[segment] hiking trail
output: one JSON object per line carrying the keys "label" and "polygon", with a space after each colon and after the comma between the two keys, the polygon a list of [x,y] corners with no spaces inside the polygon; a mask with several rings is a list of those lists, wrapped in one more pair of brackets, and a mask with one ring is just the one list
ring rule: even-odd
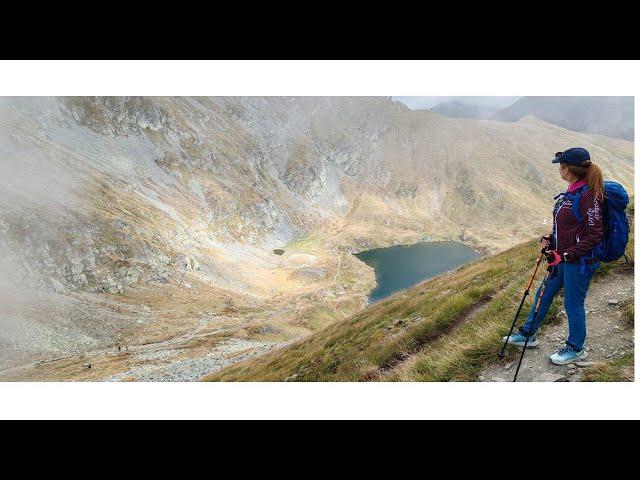
{"label": "hiking trail", "polygon": [[[561,311],[559,322],[553,322],[547,317],[538,336],[539,343],[537,347],[527,349],[518,377],[517,382],[532,382],[581,381],[589,368],[599,363],[618,359],[634,351],[634,327],[624,313],[624,307],[634,302],[634,277],[632,270],[611,273],[603,277],[597,277],[593,279],[588,291],[585,304],[587,327],[587,338],[586,343],[587,357],[578,362],[563,366],[558,366],[551,363],[549,358],[557,349],[562,347],[568,334],[567,318],[563,307]],[[512,382],[515,373],[518,357],[515,361],[511,358],[495,362],[481,372],[477,380],[487,382]],[[529,309],[522,309],[516,328],[523,324]],[[626,380],[633,381],[633,372],[632,368],[625,372]],[[562,291],[557,299],[562,301]]]}

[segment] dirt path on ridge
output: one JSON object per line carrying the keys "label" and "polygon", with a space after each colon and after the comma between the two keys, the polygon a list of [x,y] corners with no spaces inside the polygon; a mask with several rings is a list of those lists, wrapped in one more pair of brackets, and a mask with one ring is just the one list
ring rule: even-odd
{"label": "dirt path on ridge", "polygon": [[[539,343],[537,347],[527,349],[517,381],[521,382],[544,381],[580,381],[586,368],[594,363],[617,359],[634,350],[634,327],[627,319],[623,311],[623,306],[634,303],[634,277],[632,272],[613,273],[593,280],[589,288],[585,304],[587,319],[587,338],[586,342],[587,356],[583,361],[563,366],[556,366],[550,362],[549,356],[564,344],[568,331],[566,316],[562,308],[561,315],[562,321],[559,325],[551,324],[547,325],[538,336]],[[512,381],[517,365],[517,361],[496,362],[484,370],[478,377],[478,381]],[[521,324],[527,312],[522,312],[518,324]]]}

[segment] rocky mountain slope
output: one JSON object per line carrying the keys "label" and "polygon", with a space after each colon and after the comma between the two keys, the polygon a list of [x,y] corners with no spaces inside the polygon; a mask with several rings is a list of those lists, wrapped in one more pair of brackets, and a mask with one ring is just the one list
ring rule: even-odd
{"label": "rocky mountain slope", "polygon": [[[150,363],[148,350],[128,357],[109,357],[119,345],[171,350],[174,364],[246,344],[263,350],[304,336],[361,309],[374,282],[373,272],[349,253],[367,248],[430,239],[458,239],[484,252],[498,252],[549,228],[550,197],[564,188],[549,160],[550,153],[575,145],[586,146],[608,175],[632,188],[633,144],[627,141],[575,133],[530,117],[511,123],[445,118],[432,112],[416,112],[386,98],[343,97],[263,98],[118,97],[0,98],[0,348],[0,369],[28,365],[10,378],[119,378]],[[106,351],[104,370],[82,370],[84,354]]]}
{"label": "rocky mountain slope", "polygon": [[574,131],[605,135],[612,137],[630,140],[634,140],[634,97],[540,97],[524,97],[513,104],[495,113],[490,118],[494,120],[513,122],[519,120],[525,116],[530,115]]}

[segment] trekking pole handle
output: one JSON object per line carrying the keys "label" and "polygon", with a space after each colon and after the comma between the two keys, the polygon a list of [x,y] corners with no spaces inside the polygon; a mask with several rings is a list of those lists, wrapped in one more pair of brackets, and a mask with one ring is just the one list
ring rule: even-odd
{"label": "trekking pole handle", "polygon": [[540,239],[540,243],[542,243],[543,240],[547,240],[549,243],[550,244],[545,246],[540,250],[540,254],[541,253],[544,255],[551,245],[551,235],[545,235]]}

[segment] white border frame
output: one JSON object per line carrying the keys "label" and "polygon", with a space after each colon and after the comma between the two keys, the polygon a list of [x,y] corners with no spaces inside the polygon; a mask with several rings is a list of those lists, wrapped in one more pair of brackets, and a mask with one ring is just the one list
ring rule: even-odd
{"label": "white border frame", "polygon": [[[623,384],[538,383],[362,384],[336,383],[297,384],[287,383],[200,384],[0,383],[0,418],[143,419],[169,418],[360,419],[380,418],[397,419],[423,418],[482,419],[506,418],[513,419],[609,419],[640,418],[640,399],[638,382]],[[175,61],[2,61],[0,65],[0,95],[358,95],[408,96],[433,95],[640,95],[640,63],[636,61],[312,61],[217,61],[213,62]]]}

